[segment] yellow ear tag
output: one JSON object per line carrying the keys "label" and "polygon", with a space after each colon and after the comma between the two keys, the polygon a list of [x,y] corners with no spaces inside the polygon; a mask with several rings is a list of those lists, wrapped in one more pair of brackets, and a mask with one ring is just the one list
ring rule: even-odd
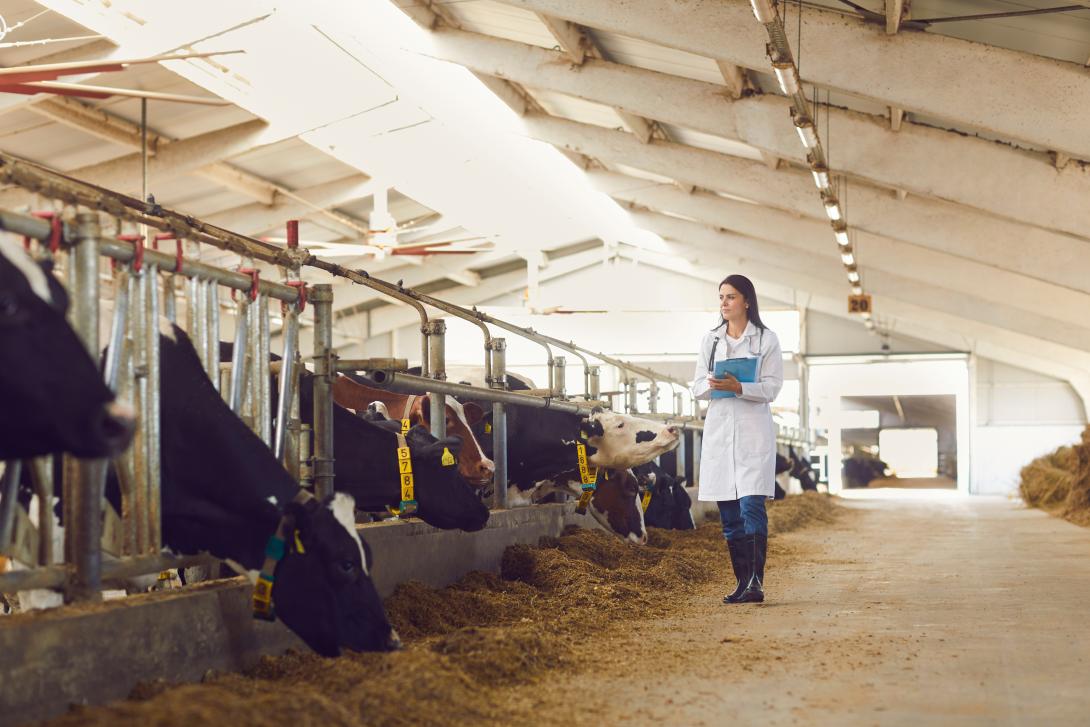
{"label": "yellow ear tag", "polygon": [[444,447],[441,462],[443,466],[451,466],[455,464],[455,459],[454,455],[450,452],[448,448]]}
{"label": "yellow ear tag", "polygon": [[406,418],[407,419],[401,419],[401,433],[404,434],[408,432],[411,428],[410,424],[410,420]]}
{"label": "yellow ear tag", "polygon": [[294,532],[294,540],[296,552],[300,554],[304,554],[305,550],[300,538],[299,530],[297,528]]}
{"label": "yellow ear tag", "polygon": [[646,511],[651,500],[652,496],[652,492],[649,488],[644,494],[642,498],[642,510]]}
{"label": "yellow ear tag", "polygon": [[491,434],[492,432],[492,427],[491,423],[486,422],[484,426],[484,433],[487,434]]}

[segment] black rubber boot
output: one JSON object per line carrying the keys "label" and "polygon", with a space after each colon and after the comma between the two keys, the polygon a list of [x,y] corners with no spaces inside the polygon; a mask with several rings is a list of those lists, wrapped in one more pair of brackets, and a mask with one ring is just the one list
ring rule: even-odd
{"label": "black rubber boot", "polygon": [[739,597],[737,602],[744,603],[764,602],[763,584],[767,547],[767,536],[756,534],[747,537],[750,547],[749,551],[752,570],[751,577],[745,590]]}
{"label": "black rubber boot", "polygon": [[723,603],[736,603],[745,590],[751,579],[749,552],[751,548],[748,535],[726,541],[727,542],[732,568],[737,581],[736,590],[724,597]]}

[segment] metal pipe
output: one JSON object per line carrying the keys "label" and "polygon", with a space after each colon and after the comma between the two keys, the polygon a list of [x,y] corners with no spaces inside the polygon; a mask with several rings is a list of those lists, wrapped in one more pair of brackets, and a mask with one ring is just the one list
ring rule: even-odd
{"label": "metal pipe", "polygon": [[296,348],[291,369],[291,387],[290,406],[288,414],[288,434],[284,453],[283,462],[289,473],[295,481],[300,482],[302,475],[302,469],[300,465],[300,454],[302,438],[302,432],[300,412],[300,390],[299,383],[300,379],[301,359],[298,349],[298,334],[296,334]]}
{"label": "metal pipe", "polygon": [[332,346],[332,311],[333,295],[332,286],[327,283],[313,286],[310,296],[314,309],[314,350],[313,354],[314,372],[313,395],[314,417],[313,475],[315,494],[321,499],[332,495],[334,490],[333,412],[332,383],[335,366],[335,356]]}
{"label": "metal pipe", "polygon": [[38,563],[45,565],[52,564],[54,560],[54,550],[53,546],[54,526],[53,499],[55,488],[53,465],[54,460],[52,455],[27,460],[30,470],[32,483],[35,492],[38,497],[38,532],[39,538]]}
{"label": "metal pipe", "polygon": [[652,413],[657,413],[658,409],[658,398],[659,390],[657,381],[652,380],[650,384],[649,401],[649,411]]}
{"label": "metal pipe", "polygon": [[257,302],[258,310],[259,333],[257,343],[257,365],[255,369],[257,376],[254,389],[256,400],[256,408],[260,414],[260,436],[267,446],[272,447],[271,412],[270,330],[270,315],[267,295],[259,294]]}
{"label": "metal pipe", "polygon": [[567,398],[566,393],[566,359],[561,356],[555,356],[554,361],[553,380],[551,384],[551,390],[555,396],[562,399]]}
{"label": "metal pipe", "polygon": [[601,397],[600,384],[600,366],[590,366],[589,368],[588,375],[589,381],[587,398],[591,400],[597,400]]}
{"label": "metal pipe", "polygon": [[[211,564],[217,562],[215,558],[206,554],[198,555],[177,556],[168,554],[155,554],[107,561],[102,564],[102,579],[108,581],[121,580],[174,568],[183,568]],[[0,592],[15,592],[34,589],[56,589],[64,586],[75,570],[70,565],[52,565],[31,570],[11,572],[0,575]]]}
{"label": "metal pipe", "polygon": [[626,412],[633,414],[638,413],[638,394],[637,383],[634,378],[626,378],[624,384],[626,395]]}
{"label": "metal pipe", "polygon": [[248,342],[246,358],[248,365],[248,384],[244,392],[244,411],[248,414],[250,428],[260,437],[262,428],[261,419],[260,348],[261,327],[260,314],[260,300],[251,300],[249,314],[249,325]]}
{"label": "metal pipe", "polygon": [[[493,461],[495,466],[493,479],[494,487],[494,508],[506,509],[508,505],[507,494],[508,465],[507,450],[507,426],[506,409],[503,402],[494,401],[492,405],[493,417]],[[488,385],[493,389],[506,390],[507,386],[506,375],[506,342],[504,338],[493,338],[489,345],[492,364],[492,378]]]}
{"label": "metal pipe", "polygon": [[[101,572],[101,507],[104,481],[97,475],[105,465],[105,460],[81,460],[75,467],[75,477],[65,483],[65,496],[73,498],[75,519],[65,525],[72,531],[72,551],[75,570],[68,595],[74,601],[100,600]],[[76,242],[69,254],[69,264],[73,270],[75,285],[71,292],[73,326],[92,359],[98,361],[100,354],[98,331],[99,311],[99,258],[96,242],[100,234],[98,215],[94,213],[79,213],[76,218]]]}
{"label": "metal pipe", "polygon": [[375,386],[386,389],[424,393],[434,391],[438,391],[447,395],[524,406],[541,409],[549,409],[584,415],[589,410],[575,402],[562,401],[549,397],[540,397],[494,389],[489,389],[427,378],[399,372],[381,370],[373,372],[370,378]]}
{"label": "metal pipe", "polygon": [[236,415],[241,415],[248,369],[247,362],[247,338],[249,322],[249,302],[247,297],[242,296],[237,303],[235,325],[235,334],[231,364],[229,403],[232,410]]}
{"label": "metal pipe", "polygon": [[285,450],[290,423],[291,411],[296,389],[295,385],[296,373],[294,369],[298,337],[298,312],[292,308],[284,314],[284,328],[281,367],[279,376],[278,407],[276,418],[276,431],[274,439],[274,454],[278,460],[283,461],[285,456]]}
{"label": "metal pipe", "polygon": [[346,372],[350,373],[383,369],[408,371],[408,359],[384,357],[378,358],[356,359],[338,359],[335,365],[335,370],[339,373]]}
{"label": "metal pipe", "polygon": [[161,384],[159,315],[160,311],[158,270],[153,264],[144,271],[147,307],[146,340],[145,346],[147,367],[146,386],[146,401],[143,407],[146,417],[143,423],[147,433],[145,439],[147,450],[147,482],[148,552],[157,554],[161,549]]}
{"label": "metal pipe", "polygon": [[216,392],[220,391],[220,379],[219,370],[220,354],[219,350],[220,332],[219,286],[214,282],[210,281],[207,287],[208,300],[207,304],[208,324],[206,328],[209,365],[209,374]]}
{"label": "metal pipe", "polygon": [[[446,325],[444,320],[438,319],[429,322],[428,327],[430,378],[443,382],[446,378],[445,363],[445,337]],[[429,393],[431,407],[430,418],[431,435],[441,439],[446,436],[446,404],[444,394],[434,391]]]}
{"label": "metal pipe", "polygon": [[140,418],[131,447],[133,454],[133,513],[136,522],[134,552],[143,553],[148,549],[150,536],[148,529],[150,507],[148,485],[148,470],[144,403],[147,399],[146,322],[145,309],[146,301],[143,280],[144,271],[131,270],[131,292],[129,333],[127,342],[132,365],[133,388],[132,403]]}
{"label": "metal pipe", "polygon": [[0,478],[0,552],[5,552],[12,540],[17,502],[18,486],[23,463],[19,460],[11,460],[6,462],[2,478]]}

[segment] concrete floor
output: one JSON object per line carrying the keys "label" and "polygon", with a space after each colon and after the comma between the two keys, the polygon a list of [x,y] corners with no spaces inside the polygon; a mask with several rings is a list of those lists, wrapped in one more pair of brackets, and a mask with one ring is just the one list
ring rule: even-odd
{"label": "concrete floor", "polygon": [[634,627],[631,637],[607,644],[611,653],[625,653],[628,669],[606,660],[581,678],[593,684],[573,710],[571,695],[538,688],[543,721],[560,724],[963,725],[1090,725],[1090,531],[1003,498],[963,497],[948,490],[853,490],[844,502],[849,511],[833,525],[807,529],[778,538],[778,554],[771,557],[766,578],[769,601],[762,606],[721,606],[722,587],[714,586],[678,604],[676,617]]}

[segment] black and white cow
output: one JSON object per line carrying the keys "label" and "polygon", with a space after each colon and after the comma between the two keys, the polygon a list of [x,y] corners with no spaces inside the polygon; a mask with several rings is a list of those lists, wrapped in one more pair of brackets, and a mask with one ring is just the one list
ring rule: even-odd
{"label": "black and white cow", "polygon": [[684,488],[684,478],[679,478],[669,474],[664,468],[653,461],[633,468],[633,472],[637,478],[642,491],[650,494],[647,508],[644,512],[644,518],[647,525],[664,529],[687,530],[694,529],[695,525],[691,512],[692,499]]}
{"label": "black and white cow", "polygon": [[788,457],[792,465],[790,472],[791,476],[795,478],[799,481],[803,491],[817,491],[817,484],[814,477],[814,472],[809,461],[800,456],[794,447],[789,447]]}
{"label": "black and white cow", "polygon": [[[387,507],[396,508],[400,502],[400,478],[396,455],[398,423],[382,424],[356,416],[349,409],[333,404],[334,465],[334,489],[352,496],[358,509],[371,512],[385,512]],[[438,529],[482,530],[491,513],[473,488],[460,474],[458,468],[442,464],[444,448],[457,459],[463,443],[456,435],[439,440],[432,436],[426,428],[418,425],[411,428],[406,436],[412,459],[419,518]],[[313,375],[304,371],[300,377],[300,421],[313,426]],[[231,361],[233,344],[220,342],[220,361]],[[272,410],[277,411],[279,388],[272,385]]]}
{"label": "black and white cow", "polygon": [[184,554],[207,552],[237,564],[254,576],[264,563],[266,545],[283,521],[287,527],[286,551],[275,567],[272,599],[277,616],[319,654],[336,657],[344,648],[355,650],[390,650],[399,644],[370,576],[371,560],[355,526],[353,497],[342,492],[323,502],[307,497],[260,439],[231,411],[207,378],[192,344],[182,330],[171,325],[170,334],[161,336],[162,486],[161,504],[164,545]]}
{"label": "black and white cow", "polygon": [[127,447],[136,425],[132,408],[116,403],[96,364],[65,319],[69,299],[46,265],[40,265],[6,235],[0,235],[0,396],[5,414],[0,418],[0,459],[21,459],[63,451],[79,457],[101,457],[117,455]]}
{"label": "black and white cow", "polygon": [[[358,508],[365,511],[385,511],[386,507],[397,507],[400,501],[400,478],[396,456],[398,421],[385,426],[355,415],[349,410],[334,404],[334,489],[352,495]],[[411,452],[418,509],[415,515],[435,528],[474,531],[482,529],[489,518],[489,510],[455,466],[442,464],[443,451],[447,448],[457,461],[462,442],[458,437],[451,436],[440,440],[431,435],[425,427],[416,424],[405,436]],[[303,374],[300,381],[300,418],[305,424],[313,421],[313,375]]]}

